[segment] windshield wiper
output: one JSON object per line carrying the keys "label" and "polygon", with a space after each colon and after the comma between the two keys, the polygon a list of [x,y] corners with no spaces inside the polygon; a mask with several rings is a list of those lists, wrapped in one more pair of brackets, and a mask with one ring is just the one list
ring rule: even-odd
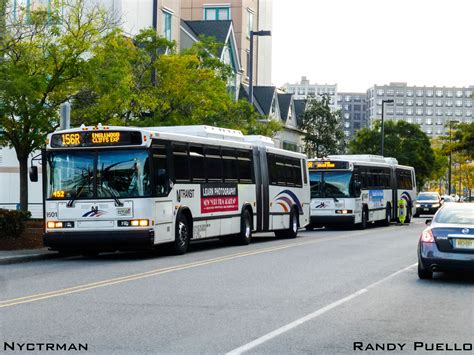
{"label": "windshield wiper", "polygon": [[84,187],[85,187],[86,183],[87,180],[85,179],[82,185],[81,185],[76,193],[68,202],[66,206],[67,207],[73,207],[73,204],[74,202],[77,198]]}

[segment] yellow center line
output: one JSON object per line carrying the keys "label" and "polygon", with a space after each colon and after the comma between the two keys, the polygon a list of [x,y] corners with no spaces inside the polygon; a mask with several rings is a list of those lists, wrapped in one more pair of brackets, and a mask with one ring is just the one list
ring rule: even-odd
{"label": "yellow center line", "polygon": [[[40,293],[8,300],[0,301],[0,308],[5,308],[21,304],[29,303],[85,291],[102,287],[109,286],[159,275],[208,265],[245,257],[257,255],[301,246],[321,243],[321,242],[344,239],[362,235],[375,234],[380,232],[375,230],[372,234],[366,232],[336,237],[328,237],[315,240],[294,243],[266,248],[248,252],[242,252],[185,264],[157,269],[149,271],[95,282],[57,290],[44,293]],[[396,227],[391,230],[399,229],[403,227]]]}

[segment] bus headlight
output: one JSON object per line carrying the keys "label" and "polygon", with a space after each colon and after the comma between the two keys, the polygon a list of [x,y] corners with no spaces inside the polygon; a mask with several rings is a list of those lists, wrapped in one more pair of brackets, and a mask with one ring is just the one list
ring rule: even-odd
{"label": "bus headlight", "polygon": [[420,207],[420,204],[418,203],[416,203],[416,207]]}
{"label": "bus headlight", "polygon": [[47,228],[50,229],[71,228],[74,228],[74,222],[72,221],[48,221],[47,224]]}
{"label": "bus headlight", "polygon": [[118,223],[118,227],[144,227],[149,226],[149,220],[147,219],[138,219],[134,220],[119,220]]}

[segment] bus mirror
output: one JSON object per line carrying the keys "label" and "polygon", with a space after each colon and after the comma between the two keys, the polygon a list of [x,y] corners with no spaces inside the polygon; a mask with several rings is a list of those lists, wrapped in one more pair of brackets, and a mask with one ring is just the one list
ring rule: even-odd
{"label": "bus mirror", "polygon": [[37,166],[31,166],[29,169],[29,177],[31,182],[37,182],[38,180],[38,170]]}
{"label": "bus mirror", "polygon": [[356,181],[354,185],[355,189],[355,194],[357,197],[360,196],[361,192],[361,188],[362,186],[361,182],[357,181]]}
{"label": "bus mirror", "polygon": [[156,171],[155,180],[155,184],[161,186],[166,186],[167,182],[166,170],[164,169],[159,169]]}

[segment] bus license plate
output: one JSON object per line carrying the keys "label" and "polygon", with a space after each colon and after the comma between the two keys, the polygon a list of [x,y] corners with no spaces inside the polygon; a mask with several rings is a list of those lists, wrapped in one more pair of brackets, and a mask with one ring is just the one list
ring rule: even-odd
{"label": "bus license plate", "polygon": [[455,239],[455,246],[456,248],[467,249],[474,249],[474,239]]}

